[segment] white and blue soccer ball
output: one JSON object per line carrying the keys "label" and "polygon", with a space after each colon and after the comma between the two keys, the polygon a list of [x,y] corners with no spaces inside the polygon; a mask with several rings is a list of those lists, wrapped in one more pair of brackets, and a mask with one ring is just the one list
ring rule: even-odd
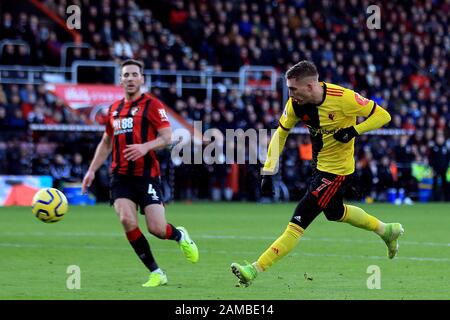
{"label": "white and blue soccer ball", "polygon": [[54,188],[42,188],[34,195],[32,203],[32,211],[33,215],[43,222],[47,223],[51,223],[56,222],[62,219],[68,210],[68,202],[66,196],[60,191]]}

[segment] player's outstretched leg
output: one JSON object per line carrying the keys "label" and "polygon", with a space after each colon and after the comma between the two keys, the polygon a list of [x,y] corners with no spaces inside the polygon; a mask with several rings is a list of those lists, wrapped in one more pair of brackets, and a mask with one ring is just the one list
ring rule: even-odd
{"label": "player's outstretched leg", "polygon": [[387,246],[388,250],[388,255],[389,259],[393,259],[396,255],[398,251],[399,247],[398,239],[404,232],[403,226],[399,223],[388,223],[385,227],[385,231],[381,237],[385,242]]}
{"label": "player's outstretched leg", "polygon": [[371,215],[367,213],[362,209],[354,206],[345,204],[345,210],[343,216],[339,221],[348,223],[359,228],[367,230],[372,231],[378,234],[386,244],[388,248],[388,257],[392,259],[396,256],[399,246],[398,242],[398,238],[404,233],[404,229],[400,223],[384,223],[378,219]]}
{"label": "player's outstretched leg", "polygon": [[181,227],[177,227],[177,231],[178,229],[181,234],[181,238],[178,242],[179,245],[181,250],[185,256],[187,260],[193,263],[194,263],[198,262],[199,258],[199,253],[198,248],[194,241],[190,238],[188,231],[184,227],[180,226]]}
{"label": "player's outstretched leg", "polygon": [[290,222],[282,235],[261,255],[257,261],[252,264],[248,263],[241,265],[237,263],[231,263],[231,272],[238,278],[241,285],[249,286],[256,277],[258,273],[266,270],[294,249],[300,238],[303,235],[304,229],[294,223]]}
{"label": "player's outstretched leg", "polygon": [[232,273],[239,279],[240,284],[245,286],[249,286],[253,280],[257,277],[258,272],[255,265],[245,262],[245,264],[241,265],[237,263],[232,263],[231,266]]}

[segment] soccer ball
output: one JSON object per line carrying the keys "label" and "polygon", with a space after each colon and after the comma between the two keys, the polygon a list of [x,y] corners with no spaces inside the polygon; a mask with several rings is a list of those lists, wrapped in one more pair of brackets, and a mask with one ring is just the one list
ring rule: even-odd
{"label": "soccer ball", "polygon": [[46,223],[51,223],[56,222],[62,219],[68,210],[68,202],[66,196],[60,191],[54,188],[45,188],[38,191],[34,196],[32,203],[32,213],[40,220]]}

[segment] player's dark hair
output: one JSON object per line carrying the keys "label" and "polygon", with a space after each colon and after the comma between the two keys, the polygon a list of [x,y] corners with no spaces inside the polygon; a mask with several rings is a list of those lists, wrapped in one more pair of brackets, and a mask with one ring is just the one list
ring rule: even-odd
{"label": "player's dark hair", "polygon": [[127,66],[128,65],[134,65],[138,66],[141,74],[143,74],[144,65],[141,61],[133,59],[128,59],[124,61],[123,61],[120,66],[120,70],[122,71],[123,67]]}
{"label": "player's dark hair", "polygon": [[299,62],[290,68],[286,73],[286,78],[289,79],[295,79],[297,80],[312,76],[318,76],[318,72],[316,67],[314,63],[306,60],[304,60]]}

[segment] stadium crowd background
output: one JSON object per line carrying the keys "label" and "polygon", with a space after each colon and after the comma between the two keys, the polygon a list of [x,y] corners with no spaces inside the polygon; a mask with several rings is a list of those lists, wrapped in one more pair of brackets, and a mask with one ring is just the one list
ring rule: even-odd
{"label": "stadium crowd background", "polygon": [[[76,59],[119,62],[129,57],[143,60],[146,70],[202,70],[210,65],[217,71],[237,71],[243,65],[271,65],[282,73],[293,64],[306,58],[316,63],[322,80],[352,88],[386,108],[393,117],[387,128],[410,130],[410,135],[366,135],[359,137],[355,147],[360,193],[352,195],[360,199],[386,201],[390,188],[405,191],[404,196],[417,201],[421,188],[433,188],[433,200],[450,200],[449,180],[450,144],[449,80],[450,76],[450,0],[385,2],[381,6],[381,29],[372,31],[366,27],[368,1],[307,1],[297,0],[275,1],[233,1],[155,0],[150,2],[127,0],[80,1],[46,0],[41,3],[65,19],[67,5],[78,4],[82,11],[82,41],[91,44],[91,49],[75,48],[66,59],[67,67]],[[0,174],[51,174],[57,183],[68,181],[80,181],[101,135],[47,133],[31,135],[27,127],[32,123],[57,124],[84,124],[87,119],[70,111],[61,100],[46,91],[44,85],[1,84],[0,89]],[[179,98],[175,85],[168,89],[150,88],[153,92],[188,121],[203,120],[204,129],[274,128],[284,107],[281,93],[255,90],[215,92],[211,100],[206,99],[204,93],[195,90],[185,91]],[[29,45],[30,52],[23,46],[5,45],[0,55],[0,65],[60,65],[61,45],[73,39],[44,15],[21,6],[1,3],[0,34],[2,39],[21,39]],[[231,169],[231,165],[173,165],[167,153],[161,153],[164,178],[173,182],[175,198],[189,200],[200,198],[231,199],[229,191],[221,195],[220,190],[228,190],[227,176]],[[288,190],[290,199],[297,200],[304,191],[309,179],[311,154],[308,135],[290,135],[283,155],[278,183],[280,190]],[[259,165],[239,165],[239,192],[232,197],[238,200],[261,200],[259,193]],[[98,174],[97,191],[100,199],[108,197],[103,188],[108,185],[107,166]],[[92,80],[100,83],[108,80],[101,74]]]}

